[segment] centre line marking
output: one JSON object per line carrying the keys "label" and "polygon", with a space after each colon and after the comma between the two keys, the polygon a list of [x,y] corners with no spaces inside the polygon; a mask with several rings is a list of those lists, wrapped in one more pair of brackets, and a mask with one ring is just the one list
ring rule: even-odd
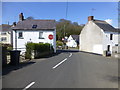
{"label": "centre line marking", "polygon": [[64,59],[64,60],[60,62],[56,65],[52,68],[54,69],[58,67],[58,66],[67,60],[67,58]]}
{"label": "centre line marking", "polygon": [[69,57],[73,56],[72,55],[72,53],[70,53]]}
{"label": "centre line marking", "polygon": [[34,82],[31,83],[22,90],[27,90],[29,88],[34,84],[36,83]]}

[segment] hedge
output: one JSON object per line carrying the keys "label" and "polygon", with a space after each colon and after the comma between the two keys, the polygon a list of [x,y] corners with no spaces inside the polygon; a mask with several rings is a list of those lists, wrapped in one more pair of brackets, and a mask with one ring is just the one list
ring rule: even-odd
{"label": "hedge", "polygon": [[42,44],[44,43],[27,43],[26,46],[26,51],[25,58],[27,59],[31,59],[32,53],[32,51],[35,55],[35,58],[39,58],[40,57],[48,54],[53,52],[54,50],[52,45],[51,47],[51,51],[50,48],[50,44],[48,43]]}

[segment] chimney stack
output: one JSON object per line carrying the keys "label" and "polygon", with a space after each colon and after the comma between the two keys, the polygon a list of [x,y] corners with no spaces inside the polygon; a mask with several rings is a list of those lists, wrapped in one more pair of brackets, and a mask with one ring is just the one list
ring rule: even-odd
{"label": "chimney stack", "polygon": [[88,21],[94,20],[94,16],[89,16],[88,19]]}
{"label": "chimney stack", "polygon": [[17,26],[16,25],[16,22],[13,22],[13,27]]}
{"label": "chimney stack", "polygon": [[19,21],[23,21],[24,19],[23,13],[20,13],[19,16]]}

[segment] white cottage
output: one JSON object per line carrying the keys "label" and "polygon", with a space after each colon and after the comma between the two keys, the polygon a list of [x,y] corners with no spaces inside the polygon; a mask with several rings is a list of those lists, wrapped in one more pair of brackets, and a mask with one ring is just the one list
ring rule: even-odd
{"label": "white cottage", "polygon": [[77,47],[79,43],[79,35],[70,35],[67,40],[66,46],[67,45],[69,47]]}
{"label": "white cottage", "polygon": [[118,44],[118,30],[117,30],[109,24],[107,22],[100,20],[95,20],[93,16],[89,16],[88,19],[88,21],[84,28],[82,30],[80,36],[80,51],[92,52],[93,53],[101,54],[103,55],[105,51],[107,51],[111,53],[112,53],[112,48],[113,46],[117,46]]}
{"label": "white cottage", "polygon": [[12,32],[11,25],[6,24],[2,24],[1,26],[0,24],[0,43],[5,44],[11,44],[12,46]]}
{"label": "white cottage", "polygon": [[[22,12],[19,16],[19,20],[20,19],[18,23],[16,25],[14,22],[13,27],[12,29],[14,30],[13,33],[13,48],[19,50],[21,50],[21,53],[24,53],[26,50],[25,44],[29,42],[38,43],[49,43],[53,45],[54,51],[55,53],[56,51],[56,27],[55,20],[42,20],[28,19],[24,19],[23,13]],[[47,37],[49,37],[49,35],[53,35],[53,39],[51,40]]]}

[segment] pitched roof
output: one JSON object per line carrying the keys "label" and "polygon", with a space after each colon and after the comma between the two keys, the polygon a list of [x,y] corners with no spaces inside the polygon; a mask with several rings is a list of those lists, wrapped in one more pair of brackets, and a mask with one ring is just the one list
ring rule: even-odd
{"label": "pitched roof", "polygon": [[110,32],[118,32],[118,30],[117,30],[112,26],[105,21],[99,20],[93,20],[94,23],[98,26],[105,31]]}
{"label": "pitched roof", "polygon": [[79,35],[71,35],[71,36],[74,40],[79,41]]}
{"label": "pitched roof", "polygon": [[12,29],[11,30],[11,25],[6,24],[2,24],[1,26],[0,24],[0,31],[5,32],[11,31]]}
{"label": "pitched roof", "polygon": [[43,29],[41,30],[45,29],[43,30],[48,29],[55,29],[56,26],[55,21],[56,20],[31,20],[25,19],[27,20],[19,21],[14,28],[13,26],[14,31],[15,30],[21,30],[19,29],[26,30],[33,30],[34,29],[39,30]]}

